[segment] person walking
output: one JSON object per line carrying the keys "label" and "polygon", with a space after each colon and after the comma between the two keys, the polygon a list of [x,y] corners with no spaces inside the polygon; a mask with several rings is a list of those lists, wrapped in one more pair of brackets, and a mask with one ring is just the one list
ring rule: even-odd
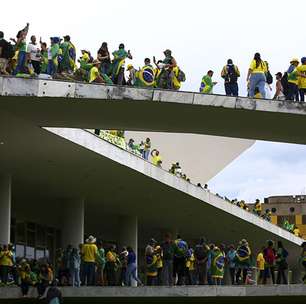
{"label": "person walking", "polygon": [[267,68],[265,62],[261,59],[261,55],[259,53],[255,53],[254,58],[251,62],[248,72],[247,78],[247,82],[249,82],[249,97],[252,98],[255,96],[255,89],[258,88],[262,98],[266,98],[266,93],[265,89],[266,79],[265,73],[267,72]]}
{"label": "person walking", "polygon": [[127,265],[126,278],[126,282],[127,286],[133,286],[133,279],[136,283],[137,284],[138,282],[138,286],[142,286],[143,285],[137,275],[137,258],[135,253],[132,247],[128,246],[127,249],[128,254],[127,259]]}
{"label": "person walking", "polygon": [[287,258],[288,256],[288,252],[284,247],[281,241],[278,241],[277,246],[278,248],[276,254],[276,262],[277,270],[278,270],[276,283],[279,284],[284,283],[282,284],[286,284],[288,283],[287,278],[285,272],[288,268]]}
{"label": "person walking", "polygon": [[228,64],[223,67],[221,74],[221,76],[224,80],[224,84],[225,90],[227,96],[238,96],[239,90],[238,83],[238,79],[240,76],[240,72],[237,66],[233,64],[233,60],[232,59],[228,59],[227,63]]}

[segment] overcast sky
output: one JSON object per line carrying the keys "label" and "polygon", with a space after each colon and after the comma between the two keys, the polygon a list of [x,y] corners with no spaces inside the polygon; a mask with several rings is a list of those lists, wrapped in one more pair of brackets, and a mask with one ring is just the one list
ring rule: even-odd
{"label": "overcast sky", "polygon": [[[227,0],[203,1],[196,0],[182,1],[156,0],[152,1],[134,0],[126,0],[106,1],[96,0],[76,2],[68,1],[37,2],[33,0],[24,1],[16,0],[14,4],[14,9],[6,14],[2,13],[0,20],[0,30],[4,30],[6,38],[13,37],[26,23],[30,22],[29,35],[35,34],[49,44],[49,37],[69,34],[78,49],[86,48],[95,54],[102,42],[107,41],[112,52],[121,42],[125,43],[126,49],[130,49],[134,58],[132,62],[137,68],[143,64],[143,58],[155,56],[161,59],[165,49],[170,48],[180,67],[186,73],[187,79],[183,86],[184,90],[198,91],[202,76],[210,69],[215,71],[215,81],[219,82],[214,91],[216,93],[224,93],[220,72],[227,59],[231,57],[241,70],[240,89],[241,95],[245,95],[245,80],[248,67],[255,52],[260,51],[263,59],[268,61],[272,74],[287,69],[291,58],[306,56],[305,14],[306,8],[306,1],[300,0],[237,0],[231,1]],[[211,183],[217,192],[230,195],[243,197],[249,200],[272,194],[300,193],[306,186],[306,179],[304,174],[306,150],[303,146],[257,142],[254,146],[216,177]]]}

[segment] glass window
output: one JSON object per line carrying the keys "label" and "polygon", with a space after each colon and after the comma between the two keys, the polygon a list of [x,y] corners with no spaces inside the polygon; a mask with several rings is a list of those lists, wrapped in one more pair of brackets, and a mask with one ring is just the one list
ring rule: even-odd
{"label": "glass window", "polygon": [[39,225],[37,225],[37,246],[42,246],[43,248],[46,244],[46,231],[44,227]]}
{"label": "glass window", "polygon": [[45,257],[45,250],[43,249],[36,249],[36,258],[37,260],[41,259]]}
{"label": "glass window", "polygon": [[16,242],[25,243],[26,241],[26,233],[25,224],[23,223],[17,223],[16,236]]}
{"label": "glass window", "polygon": [[27,231],[27,245],[32,246],[34,247],[35,245],[35,232],[33,231]]}
{"label": "glass window", "polygon": [[26,249],[26,259],[31,259],[29,260],[34,259],[35,259],[35,251],[34,247],[31,247],[27,246]]}
{"label": "glass window", "polygon": [[16,257],[18,257],[23,258],[25,255],[25,247],[24,245],[16,244]]}

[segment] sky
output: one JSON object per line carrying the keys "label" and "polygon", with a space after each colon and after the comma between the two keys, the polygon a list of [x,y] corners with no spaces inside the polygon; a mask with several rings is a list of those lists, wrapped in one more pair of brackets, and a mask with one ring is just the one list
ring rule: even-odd
{"label": "sky", "polygon": [[[204,0],[174,1],[156,0],[152,1],[134,0],[118,0],[114,1],[96,0],[81,2],[53,0],[51,5],[41,3],[37,6],[37,1],[31,0],[26,1],[16,0],[14,4],[14,14],[2,14],[0,20],[0,30],[4,31],[6,38],[14,37],[18,31],[25,26],[26,22],[30,23],[29,35],[34,34],[49,43],[49,37],[69,34],[78,50],[85,48],[95,54],[103,41],[107,42],[111,51],[116,49],[122,41],[133,55],[133,65],[137,68],[143,65],[144,58],[154,56],[158,59],[162,58],[164,49],[171,49],[181,69],[185,72],[187,79],[181,89],[191,91],[198,91],[202,77],[210,69],[215,71],[214,80],[219,82],[214,89],[215,93],[225,94],[220,73],[228,58],[231,58],[241,71],[241,77],[239,81],[241,96],[246,94],[246,76],[249,64],[255,52],[260,52],[263,59],[269,61],[271,73],[287,70],[290,58],[306,56],[305,16],[306,0],[259,0],[255,1],[245,0],[218,0],[210,1]],[[280,194],[300,194],[306,186],[306,179],[303,171],[306,148],[302,146],[262,142],[258,142],[236,160],[210,182],[210,186],[217,192],[224,195],[252,200],[258,197]]]}

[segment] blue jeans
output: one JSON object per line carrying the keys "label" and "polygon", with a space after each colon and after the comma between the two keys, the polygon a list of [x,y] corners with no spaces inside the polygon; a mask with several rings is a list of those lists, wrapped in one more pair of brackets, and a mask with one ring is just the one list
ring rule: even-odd
{"label": "blue jeans", "polygon": [[142,155],[145,160],[148,160],[150,154],[150,150],[145,151],[144,149],[142,154],[144,155]]}
{"label": "blue jeans", "polygon": [[95,263],[93,262],[84,262],[83,267],[82,280],[82,284],[85,285],[89,286],[93,286],[95,282],[94,283],[95,275]]}
{"label": "blue jeans", "polygon": [[51,76],[52,76],[57,73],[58,66],[55,64],[54,64],[53,60],[48,60],[47,73],[48,74]]}
{"label": "blue jeans", "polygon": [[137,274],[137,268],[136,263],[132,263],[127,265],[126,276],[126,280],[127,286],[131,286],[132,280],[133,279],[141,285],[142,284],[140,280],[138,279]]}
{"label": "blue jeans", "polygon": [[16,75],[18,73],[27,73],[25,66],[26,64],[26,57],[27,53],[23,51],[19,51],[17,61],[17,65],[15,69],[13,74]]}
{"label": "blue jeans", "polygon": [[80,268],[71,268],[70,270],[71,282],[73,287],[80,287]]}
{"label": "blue jeans", "polygon": [[238,83],[225,83],[225,91],[227,96],[238,96]]}
{"label": "blue jeans", "polygon": [[249,97],[253,98],[255,94],[255,89],[258,88],[262,98],[265,98],[266,96],[265,88],[266,78],[264,74],[262,73],[252,73],[250,79]]}

